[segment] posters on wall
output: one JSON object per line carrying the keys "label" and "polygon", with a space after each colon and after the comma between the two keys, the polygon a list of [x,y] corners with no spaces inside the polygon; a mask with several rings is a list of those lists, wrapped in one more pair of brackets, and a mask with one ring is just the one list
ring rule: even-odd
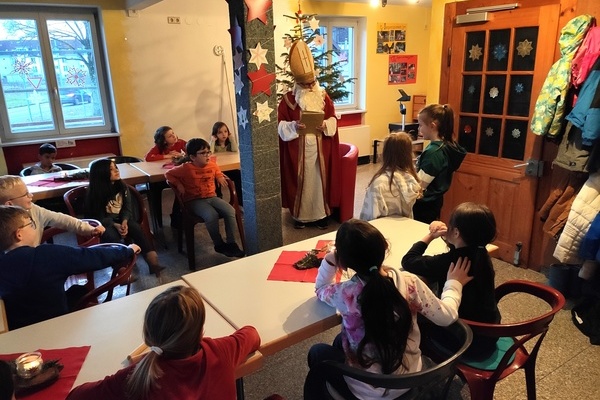
{"label": "posters on wall", "polygon": [[406,52],[406,24],[382,23],[377,23],[377,48],[376,52],[379,54],[401,54]]}
{"label": "posters on wall", "polygon": [[389,61],[388,84],[401,84],[416,83],[417,63],[417,55],[389,55]]}

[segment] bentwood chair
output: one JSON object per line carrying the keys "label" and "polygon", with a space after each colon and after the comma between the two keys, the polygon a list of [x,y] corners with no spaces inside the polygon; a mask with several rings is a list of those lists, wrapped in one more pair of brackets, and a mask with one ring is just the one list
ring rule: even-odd
{"label": "bentwood chair", "polygon": [[[80,167],[76,165],[68,163],[64,163],[56,162],[53,164],[60,167],[63,171],[80,169]],[[23,168],[20,172],[20,176],[24,177],[27,176],[31,175],[31,167],[25,167],[27,168]]]}
{"label": "bentwood chair", "polygon": [[[178,250],[181,254],[183,250],[183,236],[185,233],[186,241],[186,248],[188,259],[189,270],[195,270],[195,257],[194,228],[197,223],[204,223],[203,219],[195,214],[187,207],[177,189],[171,182],[166,181],[173,191],[182,211],[182,223],[178,228]],[[225,177],[230,194],[229,197],[229,203],[234,209],[239,233],[242,245],[242,250],[245,251],[246,245],[242,215],[238,200],[234,182],[226,176]]]}
{"label": "bentwood chair", "polygon": [[[132,272],[136,262],[136,256],[134,255],[131,259],[120,264],[111,266],[112,270],[111,277],[106,283],[102,284],[88,292],[75,304],[72,311],[78,310],[100,304],[105,302],[112,301],[114,290],[117,286],[126,286],[126,291],[125,296],[130,295],[130,288],[132,281]],[[104,243],[92,246],[89,248],[108,247],[128,247],[119,243]]]}
{"label": "bentwood chair", "polygon": [[339,208],[337,211],[338,221],[341,223],[349,219],[353,218],[354,212],[354,201],[356,180],[358,157],[358,150],[355,145],[347,143],[339,143],[340,169],[340,186],[342,191],[341,195]]}
{"label": "bentwood chair", "polygon": [[512,280],[499,285],[495,290],[496,301],[500,302],[504,297],[509,296],[504,300],[518,303],[521,310],[536,309],[532,306],[537,297],[536,304],[545,302],[547,309],[539,315],[522,321],[498,324],[490,324],[464,320],[471,328],[474,335],[498,338],[496,352],[487,359],[475,361],[462,358],[457,365],[458,373],[466,380],[473,400],[492,400],[496,383],[520,369],[525,369],[527,396],[529,400],[536,400],[535,366],[540,347],[554,317],[565,305],[565,298],[558,290],[542,284],[523,280]]}
{"label": "bentwood chair", "polygon": [[[418,372],[398,375],[389,375],[373,373],[341,363],[334,361],[325,361],[310,370],[309,374],[316,374],[325,378],[328,391],[331,399],[338,400],[358,400],[351,393],[339,394],[342,390],[331,384],[329,380],[335,382],[341,376],[349,377],[378,388],[399,389],[409,390],[395,399],[401,400],[424,398],[445,399],[455,374],[457,361],[470,345],[472,340],[472,333],[470,328],[460,320],[447,327],[442,328],[445,334],[452,337],[459,346],[458,350],[447,355],[436,364],[430,367],[424,366],[424,369]],[[420,317],[419,326],[422,334],[421,349],[424,355],[429,355],[430,349],[438,347],[440,343],[432,343],[434,336],[425,334],[430,324]]]}

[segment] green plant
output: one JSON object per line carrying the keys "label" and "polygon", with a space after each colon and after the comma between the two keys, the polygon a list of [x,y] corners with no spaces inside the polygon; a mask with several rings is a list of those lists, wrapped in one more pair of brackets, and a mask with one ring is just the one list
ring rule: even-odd
{"label": "green plant", "polygon": [[[336,50],[320,51],[319,46],[312,45],[316,38],[323,35],[321,33],[321,28],[312,29],[309,23],[310,19],[317,14],[303,14],[300,10],[293,15],[284,15],[284,17],[295,20],[297,24],[289,31],[292,33],[286,33],[283,38],[290,45],[294,42],[301,39],[305,41],[311,50],[314,60],[316,75],[320,85],[325,89],[333,101],[341,100],[347,97],[350,93],[347,89],[346,83],[353,83],[356,78],[343,79],[341,67],[346,61],[331,62]],[[286,93],[294,87],[294,78],[289,69],[289,54],[286,52],[281,54],[284,59],[284,66],[276,65],[277,72],[278,98],[280,98]]]}

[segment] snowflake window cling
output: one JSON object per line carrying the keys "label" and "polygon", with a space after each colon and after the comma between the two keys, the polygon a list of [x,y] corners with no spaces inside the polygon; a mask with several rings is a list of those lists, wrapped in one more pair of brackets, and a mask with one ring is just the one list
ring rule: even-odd
{"label": "snowflake window cling", "polygon": [[66,79],[69,84],[74,85],[74,84],[82,88],[85,84],[86,78],[87,73],[83,70],[72,67],[68,69]]}
{"label": "snowflake window cling", "polygon": [[513,138],[517,139],[521,136],[521,132],[518,128],[514,128],[516,129],[513,129],[511,133]]}
{"label": "snowflake window cling", "polygon": [[489,91],[489,95],[491,98],[495,98],[498,97],[499,93],[499,91],[497,87],[492,87]]}
{"label": "snowflake window cling", "polygon": [[506,57],[508,51],[506,45],[502,44],[496,44],[498,45],[494,46],[493,53],[494,58],[498,61],[500,61]]}
{"label": "snowflake window cling", "polygon": [[469,58],[473,61],[479,60],[479,59],[482,55],[482,47],[481,47],[477,44],[473,45],[469,51]]}
{"label": "snowflake window cling", "polygon": [[23,58],[17,58],[19,59],[15,59],[12,72],[21,75],[25,75],[26,77],[29,73],[31,69],[32,62],[28,62]]}
{"label": "snowflake window cling", "polygon": [[467,90],[469,94],[473,95],[474,94],[476,89],[475,90],[475,86],[471,84],[468,88]]}
{"label": "snowflake window cling", "polygon": [[526,39],[523,41],[519,42],[519,44],[517,47],[517,51],[518,55],[524,58],[525,57],[530,55],[533,48],[532,46],[533,42]]}
{"label": "snowflake window cling", "polygon": [[515,86],[515,92],[519,94],[523,93],[524,91],[524,85],[521,83],[517,83]]}
{"label": "snowflake window cling", "polygon": [[486,128],[485,132],[486,136],[491,137],[494,135],[494,129],[491,127],[487,127],[489,128]]}

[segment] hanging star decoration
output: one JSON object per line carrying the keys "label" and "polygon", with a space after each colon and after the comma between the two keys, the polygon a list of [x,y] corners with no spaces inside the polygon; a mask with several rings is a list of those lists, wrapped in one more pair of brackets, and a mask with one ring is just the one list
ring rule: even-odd
{"label": "hanging star decoration", "polygon": [[289,37],[285,37],[284,40],[284,47],[289,50],[291,47],[293,43],[292,39]]}
{"label": "hanging star decoration", "polygon": [[272,5],[272,0],[244,0],[248,8],[247,21],[249,22],[255,19],[259,19],[263,24],[267,25],[267,16],[266,14],[268,10]]}
{"label": "hanging star decoration", "polygon": [[521,135],[521,131],[518,129],[516,128],[512,130],[512,137],[516,139],[518,139]]}
{"label": "hanging star decoration", "polygon": [[485,134],[489,137],[490,137],[494,135],[494,131],[493,128],[489,127],[485,130]]}
{"label": "hanging star decoration", "polygon": [[66,79],[68,83],[72,85],[76,85],[80,87],[84,86],[86,79],[86,77],[87,73],[83,70],[72,67],[68,69]]}
{"label": "hanging star decoration", "polygon": [[236,71],[242,68],[243,64],[243,53],[237,50],[237,47],[235,50],[235,55],[233,56],[234,68]]}
{"label": "hanging star decoration", "polygon": [[310,28],[314,31],[318,29],[319,28],[319,24],[320,20],[317,19],[313,16],[309,21]]}
{"label": "hanging star decoration", "polygon": [[270,96],[271,94],[271,84],[276,77],[274,73],[268,73],[266,70],[264,65],[260,65],[262,66],[256,71],[247,73],[249,78],[252,83],[251,95],[255,95],[262,92]]}
{"label": "hanging star decoration", "polygon": [[249,49],[251,55],[249,63],[254,63],[258,69],[259,68],[260,68],[262,64],[268,64],[268,62],[266,58],[266,55],[268,51],[267,49],[263,49],[260,42],[259,42],[254,49]]}
{"label": "hanging star decoration", "polygon": [[489,91],[489,95],[491,98],[495,98],[499,95],[499,91],[497,87],[492,87]]}
{"label": "hanging star decoration", "polygon": [[237,50],[242,50],[243,52],[242,35],[242,30],[237,20],[237,18],[234,18],[234,25],[229,28],[228,30],[230,33],[232,40],[233,48]]}
{"label": "hanging star decoration", "polygon": [[521,83],[517,83],[515,86],[515,92],[519,94],[523,93],[524,91],[524,85]]}
{"label": "hanging star decoration", "polygon": [[322,46],[324,42],[324,40],[323,36],[316,34],[318,35],[315,35],[313,42],[315,46]]}
{"label": "hanging star decoration", "polygon": [[533,49],[532,44],[533,42],[526,39],[523,41],[519,42],[519,44],[517,48],[518,55],[522,57],[524,57],[529,56],[531,52]]}
{"label": "hanging star decoration", "polygon": [[482,51],[483,49],[477,44],[473,45],[469,51],[469,58],[473,61],[479,60],[479,59],[482,55]]}
{"label": "hanging star decoration", "polygon": [[234,82],[235,90],[236,94],[240,95],[244,86],[244,84],[241,78],[240,72],[236,71],[234,73]]}
{"label": "hanging star decoration", "polygon": [[28,75],[31,69],[32,62],[26,62],[24,58],[20,58],[22,59],[15,59],[12,72],[21,75]]}
{"label": "hanging star decoration", "polygon": [[475,92],[475,87],[474,85],[470,85],[467,90],[469,94],[473,95]]}
{"label": "hanging star decoration", "polygon": [[270,121],[270,115],[274,110],[275,109],[269,107],[268,104],[268,100],[262,103],[257,102],[256,104],[257,108],[254,114],[258,119],[258,122]]}
{"label": "hanging star decoration", "polygon": [[506,57],[508,51],[507,50],[506,46],[502,44],[497,44],[494,48],[493,52],[494,58],[498,61],[500,61]]}
{"label": "hanging star decoration", "polygon": [[240,106],[240,107],[237,114],[238,118],[238,122],[240,126],[241,125],[243,129],[246,129],[246,126],[248,123],[249,122],[247,116],[247,110]]}

